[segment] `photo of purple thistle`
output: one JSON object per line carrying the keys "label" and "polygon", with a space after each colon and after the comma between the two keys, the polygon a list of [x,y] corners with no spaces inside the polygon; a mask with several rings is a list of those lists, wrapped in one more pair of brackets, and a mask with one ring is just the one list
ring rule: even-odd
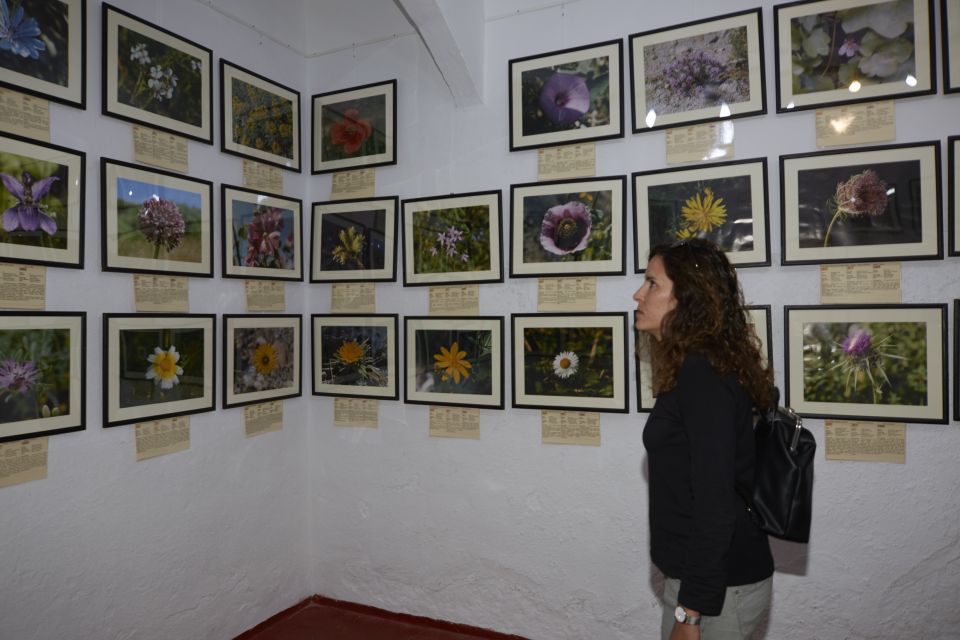
{"label": "photo of purple thistle", "polygon": [[565,255],[581,251],[587,247],[592,225],[592,219],[584,204],[579,201],[572,201],[548,209],[541,222],[540,244],[547,251],[556,255]]}
{"label": "photo of purple thistle", "polygon": [[857,329],[842,342],[841,347],[844,354],[851,357],[863,357],[872,347],[872,334],[869,330],[863,329]]}
{"label": "photo of purple thistle", "polygon": [[689,52],[677,58],[664,69],[664,79],[673,91],[683,94],[688,94],[695,89],[703,87],[704,85],[717,84],[721,81],[721,75],[724,70],[724,65],[717,59],[699,50],[694,52]]}
{"label": "photo of purple thistle", "polygon": [[[842,354],[838,363],[831,368],[845,372],[845,387],[848,393],[856,393],[863,377],[869,382],[874,402],[878,402],[884,391],[884,384],[888,387],[892,384],[884,367],[884,361],[888,359],[904,360],[904,357],[889,350],[893,337],[889,335],[875,342],[873,333],[870,329],[854,324],[849,327],[846,337],[839,345]],[[888,350],[881,350],[885,345]]]}
{"label": "photo of purple thistle", "polygon": [[559,125],[569,125],[581,118],[590,108],[591,99],[589,89],[584,78],[578,75],[562,73],[554,73],[545,83],[539,95],[539,105],[542,110],[549,120]]}
{"label": "photo of purple thistle", "polygon": [[165,199],[155,197],[145,201],[138,214],[139,228],[145,237],[155,248],[153,258],[158,258],[161,247],[165,247],[168,252],[177,248],[182,242],[186,229],[183,216],[175,202]]}
{"label": "photo of purple thistle", "polygon": [[0,178],[5,188],[19,201],[4,212],[2,218],[3,229],[8,232],[12,232],[18,229],[31,232],[39,228],[52,236],[57,232],[57,224],[53,217],[44,211],[45,207],[40,201],[48,194],[52,186],[59,178],[55,176],[48,177],[35,181],[30,173],[25,171],[22,175],[22,182],[7,173],[0,173]]}
{"label": "photo of purple thistle", "polygon": [[824,247],[828,246],[830,233],[835,223],[840,219],[848,216],[853,217],[865,215],[874,216],[882,215],[886,210],[888,202],[887,185],[871,168],[854,175],[844,182],[838,183],[833,200],[836,209],[824,237]]}
{"label": "photo of purple thistle", "polygon": [[31,361],[21,362],[12,359],[8,359],[0,363],[0,388],[8,390],[13,393],[19,393],[26,396],[38,381],[39,377],[39,372],[36,367],[35,363]]}
{"label": "photo of purple thistle", "polygon": [[25,58],[38,59],[41,52],[46,51],[46,44],[39,38],[42,34],[35,18],[25,16],[23,5],[17,4],[11,17],[7,0],[0,0],[0,50],[10,51],[13,55]]}

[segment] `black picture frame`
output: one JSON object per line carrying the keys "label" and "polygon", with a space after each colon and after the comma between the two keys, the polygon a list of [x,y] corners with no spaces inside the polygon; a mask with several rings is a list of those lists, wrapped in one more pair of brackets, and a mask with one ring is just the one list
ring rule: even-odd
{"label": "black picture frame", "polygon": [[[882,260],[943,259],[940,141],[922,142],[786,155],[780,157],[781,265],[868,262]],[[842,202],[850,201],[850,190],[858,190],[858,204],[842,206]]]}
{"label": "black picture frame", "polygon": [[[315,175],[354,169],[393,165],[397,163],[397,79],[393,79],[312,95],[311,102],[312,143],[311,148],[311,173]],[[340,120],[328,126],[324,124],[324,115],[339,116]],[[360,106],[373,109],[373,115],[364,119]],[[342,157],[340,152],[334,152],[332,146],[343,146]],[[337,133],[331,131],[339,124],[345,124]],[[373,149],[365,150],[363,146],[369,142],[373,145]]]}
{"label": "black picture frame", "polygon": [[[397,278],[398,221],[400,214],[400,201],[398,195],[378,198],[360,198],[318,202],[312,203],[312,221],[310,283],[341,282],[395,282]],[[359,234],[350,232],[359,228]]]}
{"label": "black picture frame", "polygon": [[[313,383],[312,395],[385,400],[399,400],[401,374],[399,343],[399,314],[312,314],[311,319],[311,371]],[[335,350],[325,348],[326,337],[342,343]],[[371,355],[372,341],[383,342],[379,354]],[[353,342],[345,351],[343,345]],[[365,371],[358,371],[361,366],[365,367]],[[366,384],[372,379],[375,384]]]}
{"label": "black picture frame", "polygon": [[[625,413],[629,412],[628,375],[628,357],[627,314],[623,312],[593,312],[589,313],[520,313],[511,315],[512,330],[511,351],[512,377],[512,407],[533,409]],[[548,372],[552,367],[554,375],[559,381],[549,390],[537,380],[528,381],[528,372],[530,368]],[[602,358],[610,363],[597,372],[596,381],[580,363],[584,352],[589,353],[589,358]],[[528,366],[527,350],[534,351],[544,345],[550,346],[549,353],[531,354],[533,364]],[[578,346],[591,330],[594,334],[589,348],[578,353]],[[568,393],[557,393],[558,386],[569,383],[579,385]],[[609,378],[610,394],[597,393],[598,385],[605,387]],[[608,344],[600,344],[601,331],[608,334]],[[529,332],[541,332],[535,341]]]}
{"label": "black picture frame", "polygon": [[940,0],[940,12],[943,71],[943,90],[945,94],[960,92],[960,0]]}
{"label": "black picture frame", "polygon": [[947,141],[948,157],[948,171],[947,175],[948,193],[948,255],[953,256],[960,256],[960,206],[960,135],[949,137]]}
{"label": "black picture frame", "polygon": [[[212,411],[215,407],[216,385],[216,314],[104,313],[103,318],[103,414],[104,428]],[[202,361],[202,373],[189,372],[188,362]],[[150,396],[137,402],[137,389]],[[177,389],[186,389],[187,384],[194,388],[174,394],[164,393]],[[167,395],[189,395],[191,397],[163,399]],[[153,353],[141,346],[154,343]],[[159,368],[155,366],[159,356],[163,359]],[[158,340],[169,346],[156,344]],[[157,340],[148,340],[156,334]],[[197,355],[198,342],[201,351]]]}
{"label": "black picture frame", "polygon": [[[631,63],[630,85],[632,100],[632,127],[635,134],[667,128],[766,114],[767,110],[762,16],[760,7],[633,34],[628,37]],[[701,77],[716,76],[712,83],[703,82]],[[719,76],[727,76],[721,82]]]}
{"label": "black picture frame", "polygon": [[[261,163],[279,167],[297,173],[301,173],[301,115],[300,92],[221,58],[220,63],[220,113],[221,151]],[[234,82],[249,87],[246,98],[255,101],[255,107],[250,103],[237,114],[237,108],[242,98],[236,95]],[[254,141],[239,139],[236,134],[238,129],[242,131],[256,129]],[[255,111],[257,107],[264,108],[265,115],[259,118],[248,112]],[[268,148],[259,148],[258,143],[271,146]],[[289,133],[285,133],[284,126],[290,127]],[[270,128],[260,127],[268,124]]]}
{"label": "black picture frame", "polygon": [[[4,356],[0,364],[0,380],[10,378],[0,389],[0,400],[5,408],[0,414],[0,443],[78,431],[86,429],[86,345],[86,312],[0,311],[0,352]],[[62,347],[59,359],[36,350],[41,347],[53,346],[54,341]],[[49,377],[58,377],[60,383],[67,382],[66,394],[56,383],[50,382]],[[36,416],[41,391],[46,395],[44,403]],[[22,361],[13,358],[16,351],[30,359]],[[60,336],[49,334],[60,331]]]}
{"label": "black picture frame", "polygon": [[[233,278],[303,282],[303,224],[302,201],[298,199],[233,185],[221,184],[221,273],[224,278]],[[252,249],[251,240],[255,226],[260,238],[260,245],[266,250]],[[271,233],[279,233],[278,242],[272,242],[269,237]],[[245,245],[248,249],[245,256],[242,249]]]}
{"label": "black picture frame", "polygon": [[[28,36],[29,44],[25,48],[21,45],[16,52],[6,47],[0,54],[0,86],[19,92],[50,100],[81,109],[86,109],[87,61],[87,0],[36,0],[24,9],[23,23],[32,20],[37,24],[43,39]],[[47,56],[59,58],[65,55],[65,64],[58,61],[53,65],[42,68],[39,60]],[[45,19],[57,21],[57,33],[52,35],[46,28]],[[45,15],[39,18],[33,14],[32,9],[43,11]],[[54,46],[47,46],[47,41]]]}
{"label": "black picture frame", "polygon": [[[915,0],[912,20],[882,28],[890,35],[881,35],[872,29],[878,25],[870,22],[870,7],[885,3],[890,0],[800,0],[774,6],[775,63],[778,113],[874,101],[882,99],[911,97],[937,93],[933,0]],[[884,45],[910,32],[913,38],[909,44],[914,62],[914,73],[901,78],[892,77],[903,70],[903,59],[889,76],[880,75],[885,60],[871,61],[872,56]],[[808,48],[798,44],[799,59],[795,59],[792,27],[795,21],[804,41],[813,43]],[[836,11],[851,11],[860,13],[846,14],[848,33],[837,19]],[[864,38],[871,38],[870,55],[862,55]],[[869,76],[885,79],[882,83],[865,82]],[[797,68],[812,69],[810,73],[794,73]],[[828,23],[835,24],[828,32],[822,27]],[[838,44],[835,39],[845,35],[843,42]],[[819,69],[826,56],[826,68]],[[794,86],[800,86],[802,91],[796,92]]]}
{"label": "black picture frame", "polygon": [[[606,176],[515,184],[511,185],[510,236],[510,277],[561,277],[603,275],[625,275],[626,268],[626,176]],[[575,230],[574,239],[580,238],[575,246],[561,246],[559,238],[563,224],[572,222]],[[533,221],[529,220],[528,199],[534,203]],[[604,206],[609,209],[606,221],[602,216]],[[601,257],[593,258],[594,249],[600,249]],[[590,258],[580,258],[589,252]]]}
{"label": "black picture frame", "polygon": [[[102,4],[102,114],[209,144],[213,145],[213,57],[210,49],[107,3]],[[120,67],[127,64],[140,65],[133,86],[124,86],[120,78],[134,78],[134,73],[121,73]],[[138,42],[121,53],[120,47],[130,44],[130,35],[121,38],[121,29],[138,38]],[[194,113],[195,105],[199,105],[199,113]]]}
{"label": "black picture frame", "polygon": [[954,299],[953,312],[954,316],[953,343],[954,349],[953,356],[953,420],[960,422],[960,299]]}
{"label": "black picture frame", "polygon": [[[948,407],[947,304],[874,304],[870,305],[789,305],[784,307],[784,350],[785,376],[784,403],[805,417],[912,423],[945,424],[949,421]],[[896,401],[882,403],[885,394]],[[910,366],[923,368],[916,373]]]}
{"label": "black picture frame", "polygon": [[[223,332],[222,356],[223,374],[221,402],[224,409],[293,398],[302,396],[302,316],[298,314],[224,314],[222,318]],[[283,330],[287,330],[291,339],[289,344],[282,341],[284,335]],[[277,379],[276,373],[280,373],[284,377]],[[281,353],[288,348],[290,353]]]}
{"label": "black picture frame", "polygon": [[[624,137],[623,96],[623,40],[618,39],[513,59],[508,62],[509,124],[509,143],[511,152],[523,150],[620,138]],[[601,109],[595,108],[594,89],[602,91],[604,74],[606,76],[607,98],[599,100]],[[607,113],[606,122],[595,124],[583,118],[595,112],[603,112],[604,107]],[[604,59],[608,71],[595,75],[589,69],[591,63]],[[552,96],[568,95],[572,98],[562,105]],[[555,105],[556,111],[547,114],[541,104]],[[537,120],[546,120],[539,125],[546,131],[537,131]],[[561,71],[576,71],[587,74],[565,73]],[[567,105],[575,101],[576,109]],[[540,77],[547,73],[552,74],[547,78]],[[586,72],[580,69],[587,64]],[[573,64],[576,69],[566,69]]]}

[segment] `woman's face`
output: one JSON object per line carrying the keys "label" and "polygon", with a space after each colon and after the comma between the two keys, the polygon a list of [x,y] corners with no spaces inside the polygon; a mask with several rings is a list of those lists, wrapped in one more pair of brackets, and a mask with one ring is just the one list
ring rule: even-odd
{"label": "woman's face", "polygon": [[648,332],[657,340],[661,340],[661,330],[664,317],[676,306],[676,300],[673,295],[673,283],[666,274],[662,258],[656,256],[649,261],[645,274],[644,284],[635,293],[633,298],[637,303],[637,309],[635,313],[635,328],[640,331]]}

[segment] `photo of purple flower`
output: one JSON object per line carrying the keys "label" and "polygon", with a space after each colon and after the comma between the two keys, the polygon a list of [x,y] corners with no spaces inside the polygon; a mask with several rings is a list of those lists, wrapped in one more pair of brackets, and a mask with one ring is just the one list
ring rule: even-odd
{"label": "photo of purple flower", "polygon": [[797,185],[799,196],[799,242],[801,248],[855,246],[920,242],[922,234],[920,194],[915,186],[920,182],[921,163],[915,160],[810,169],[799,171]]}
{"label": "photo of purple flower", "polygon": [[414,249],[414,272],[418,274],[484,271],[491,269],[490,244],[490,208],[484,205],[414,212],[413,217]]}
{"label": "photo of purple flower", "polygon": [[70,331],[66,329],[37,329],[5,328],[0,330],[0,425],[8,423],[54,416],[67,413],[70,408]]}
{"label": "photo of purple flower", "polygon": [[645,110],[659,116],[747,102],[751,99],[750,87],[747,26],[741,26],[648,45],[642,48],[644,71]]}
{"label": "photo of purple flower", "polygon": [[610,57],[601,56],[568,63],[523,71],[520,75],[522,96],[522,132],[524,136],[576,129],[586,129],[610,124]]}
{"label": "photo of purple flower", "polygon": [[15,2],[12,14],[7,0],[0,0],[0,50],[9,51],[15,56],[26,58],[38,59],[41,53],[46,51],[46,45],[40,38],[42,34],[35,18],[27,16],[24,8],[19,2]]}
{"label": "photo of purple flower", "polygon": [[292,210],[274,206],[259,205],[243,200],[237,199],[232,202],[232,226],[234,254],[233,259],[234,266],[254,267],[287,270],[293,270],[295,266],[295,214]]}
{"label": "photo of purple flower", "polygon": [[68,205],[70,198],[69,166],[12,153],[0,152],[0,229],[0,245],[19,245],[66,250],[68,242]]}
{"label": "photo of purple flower", "polygon": [[202,251],[201,234],[201,194],[158,184],[118,177],[116,181],[117,239],[117,251],[120,256],[189,262],[201,262]]}
{"label": "photo of purple flower", "polygon": [[613,254],[611,227],[613,223],[612,210],[613,192],[609,189],[569,192],[561,186],[556,193],[540,195],[527,195],[522,197],[523,235],[523,262],[528,263],[567,262],[609,260]]}

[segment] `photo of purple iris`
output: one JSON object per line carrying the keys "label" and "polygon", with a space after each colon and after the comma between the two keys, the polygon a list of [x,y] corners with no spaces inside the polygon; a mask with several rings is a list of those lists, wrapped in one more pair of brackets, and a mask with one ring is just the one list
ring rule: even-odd
{"label": "photo of purple iris", "polygon": [[56,176],[51,176],[35,181],[29,172],[23,171],[21,181],[6,173],[0,173],[0,179],[7,191],[19,201],[5,210],[2,216],[2,226],[5,231],[12,232],[18,229],[31,232],[40,228],[52,237],[57,231],[57,224],[53,217],[43,210],[47,207],[40,202],[49,192],[54,183],[60,179]]}
{"label": "photo of purple iris", "polygon": [[592,225],[591,217],[583,203],[579,201],[572,201],[565,204],[552,207],[544,215],[541,226],[540,243],[545,250],[556,255],[565,255],[581,251],[587,247]]}
{"label": "photo of purple iris", "polygon": [[568,125],[577,121],[589,110],[591,101],[590,92],[583,77],[579,75],[564,73],[555,73],[545,83],[539,97],[539,104],[545,115],[554,123],[560,125]]}

